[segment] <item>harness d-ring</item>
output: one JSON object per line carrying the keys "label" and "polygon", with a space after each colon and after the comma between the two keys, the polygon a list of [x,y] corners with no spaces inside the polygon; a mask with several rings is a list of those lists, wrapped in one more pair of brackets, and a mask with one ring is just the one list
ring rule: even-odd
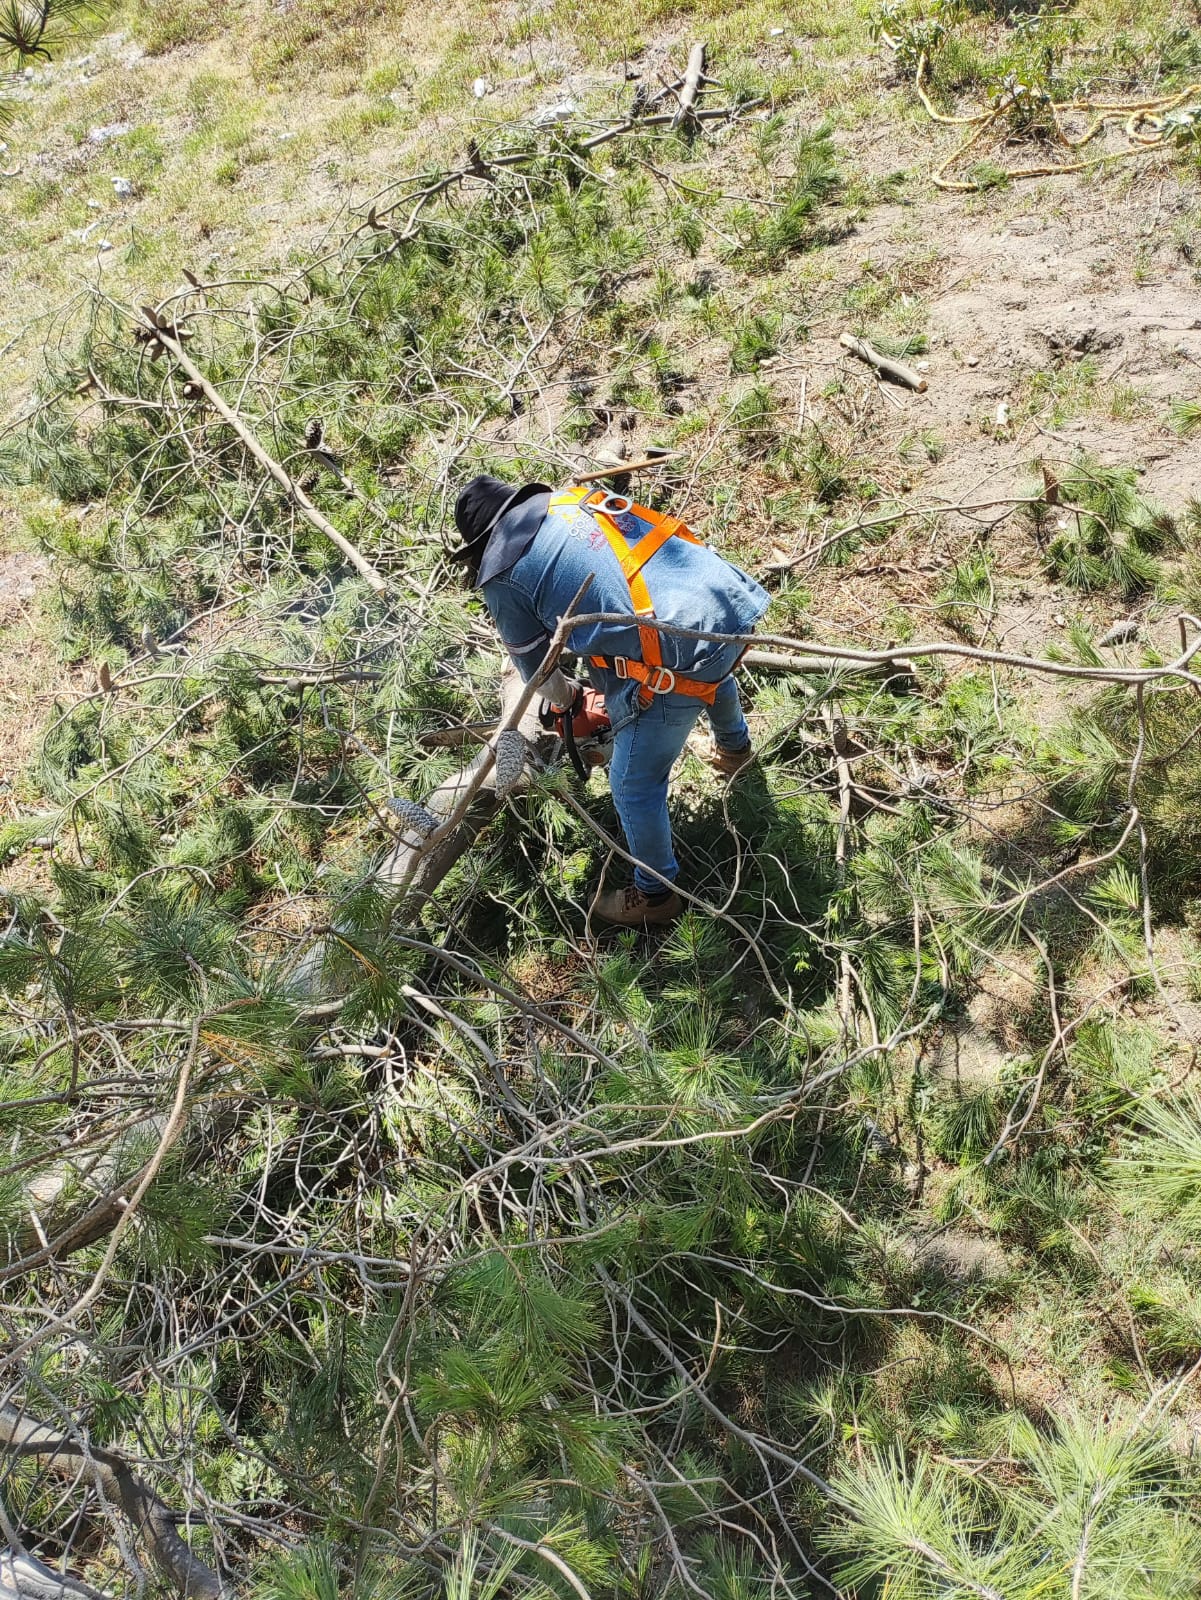
{"label": "harness d-ring", "polygon": [[632,509],[633,503],[628,497],[605,491],[599,491],[600,497],[589,500],[587,508],[591,511],[598,511],[611,517],[627,513]]}

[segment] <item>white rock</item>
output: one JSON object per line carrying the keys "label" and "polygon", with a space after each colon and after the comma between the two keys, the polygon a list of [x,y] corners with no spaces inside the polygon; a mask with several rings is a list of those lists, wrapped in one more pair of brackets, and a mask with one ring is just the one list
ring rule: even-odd
{"label": "white rock", "polygon": [[476,78],[473,82],[472,87],[472,91],[475,98],[480,99],[493,92],[493,86],[487,78],[481,76]]}
{"label": "white rock", "polygon": [[102,208],[101,203],[94,199],[88,199],[85,204],[89,210],[101,210]]}
{"label": "white rock", "polygon": [[786,30],[782,27],[773,27],[769,29],[769,36],[776,37],[783,35]]}
{"label": "white rock", "polygon": [[975,368],[979,363],[979,358],[975,355],[970,355],[966,360],[966,364],[970,367]]}
{"label": "white rock", "polygon": [[1010,419],[1010,408],[1008,402],[1002,401],[997,408],[995,419],[996,424],[998,427],[1007,425]]}
{"label": "white rock", "polygon": [[533,126],[538,127],[550,126],[568,120],[576,113],[576,103],[569,98],[552,106],[542,108],[534,113],[530,120]]}
{"label": "white rock", "polygon": [[126,178],[118,176],[112,179],[112,186],[117,197],[122,199],[130,197],[133,193],[133,186]]}
{"label": "white rock", "polygon": [[132,124],[118,122],[113,124],[96,126],[89,129],[87,136],[87,142],[93,145],[100,146],[112,139],[120,137],[131,131]]}
{"label": "white rock", "polygon": [[916,364],[916,370],[923,373],[927,372],[929,369],[929,364],[928,360],[919,360]]}
{"label": "white rock", "polygon": [[107,239],[103,239],[99,241],[97,248],[99,253],[104,253],[112,250],[112,243]]}

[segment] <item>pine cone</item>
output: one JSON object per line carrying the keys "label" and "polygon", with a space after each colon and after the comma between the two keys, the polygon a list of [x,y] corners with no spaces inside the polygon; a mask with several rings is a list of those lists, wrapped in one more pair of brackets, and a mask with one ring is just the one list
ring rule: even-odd
{"label": "pine cone", "polygon": [[441,825],[442,820],[421,804],[402,797],[389,797],[386,802],[387,807],[404,825],[406,829],[413,829],[422,839],[429,838]]}
{"label": "pine cone", "polygon": [[524,736],[516,728],[504,730],[499,736],[496,743],[495,766],[495,792],[499,800],[505,800],[520,781],[525,769],[527,748]]}
{"label": "pine cone", "polygon": [[312,417],[307,421],[304,431],[304,444],[306,449],[314,451],[322,447],[323,441],[323,420],[319,417]]}

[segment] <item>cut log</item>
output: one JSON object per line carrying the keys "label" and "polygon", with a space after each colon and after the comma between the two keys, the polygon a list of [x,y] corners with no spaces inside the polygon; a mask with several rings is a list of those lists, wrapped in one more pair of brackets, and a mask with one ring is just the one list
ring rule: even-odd
{"label": "cut log", "polygon": [[56,1571],[27,1551],[10,1548],[0,1553],[0,1600],[109,1600],[103,1593],[79,1579]]}
{"label": "cut log", "polygon": [[[499,807],[494,771],[486,776],[462,822],[455,830],[428,848],[423,839],[404,838],[386,855],[376,871],[376,880],[385,888],[407,887],[408,894],[418,899],[432,892],[475,840]],[[472,762],[444,781],[423,800],[424,808],[444,821],[450,817],[475,780],[489,753],[485,748]],[[502,679],[500,725],[510,717],[526,688],[515,669],[508,665]],[[515,729],[533,749],[547,737],[539,724],[536,700],[526,708]]]}
{"label": "cut log", "polygon": [[840,337],[840,345],[871,366],[883,377],[923,394],[927,389],[927,380],[912,368],[879,352],[869,342],[844,331]]}

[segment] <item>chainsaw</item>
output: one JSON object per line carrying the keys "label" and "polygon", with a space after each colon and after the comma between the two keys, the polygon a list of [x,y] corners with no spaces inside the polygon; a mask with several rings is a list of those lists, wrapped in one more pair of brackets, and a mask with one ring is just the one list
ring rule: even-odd
{"label": "chainsaw", "polygon": [[[580,686],[570,707],[556,709],[545,700],[540,703],[537,714],[537,724],[542,733],[556,737],[558,744],[547,743],[542,752],[546,764],[551,765],[564,753],[577,775],[586,780],[594,768],[608,764],[612,751],[612,729],[602,695],[589,686]],[[426,749],[458,747],[475,741],[484,742],[495,732],[500,723],[494,719],[442,730],[428,730],[419,736],[419,744]]]}
{"label": "chainsaw", "polygon": [[586,781],[593,767],[607,764],[612,754],[612,726],[601,694],[591,687],[580,685],[571,706],[564,708],[555,708],[545,701],[541,703],[538,714],[539,724],[545,731],[557,733],[562,740],[566,756],[579,777]]}

